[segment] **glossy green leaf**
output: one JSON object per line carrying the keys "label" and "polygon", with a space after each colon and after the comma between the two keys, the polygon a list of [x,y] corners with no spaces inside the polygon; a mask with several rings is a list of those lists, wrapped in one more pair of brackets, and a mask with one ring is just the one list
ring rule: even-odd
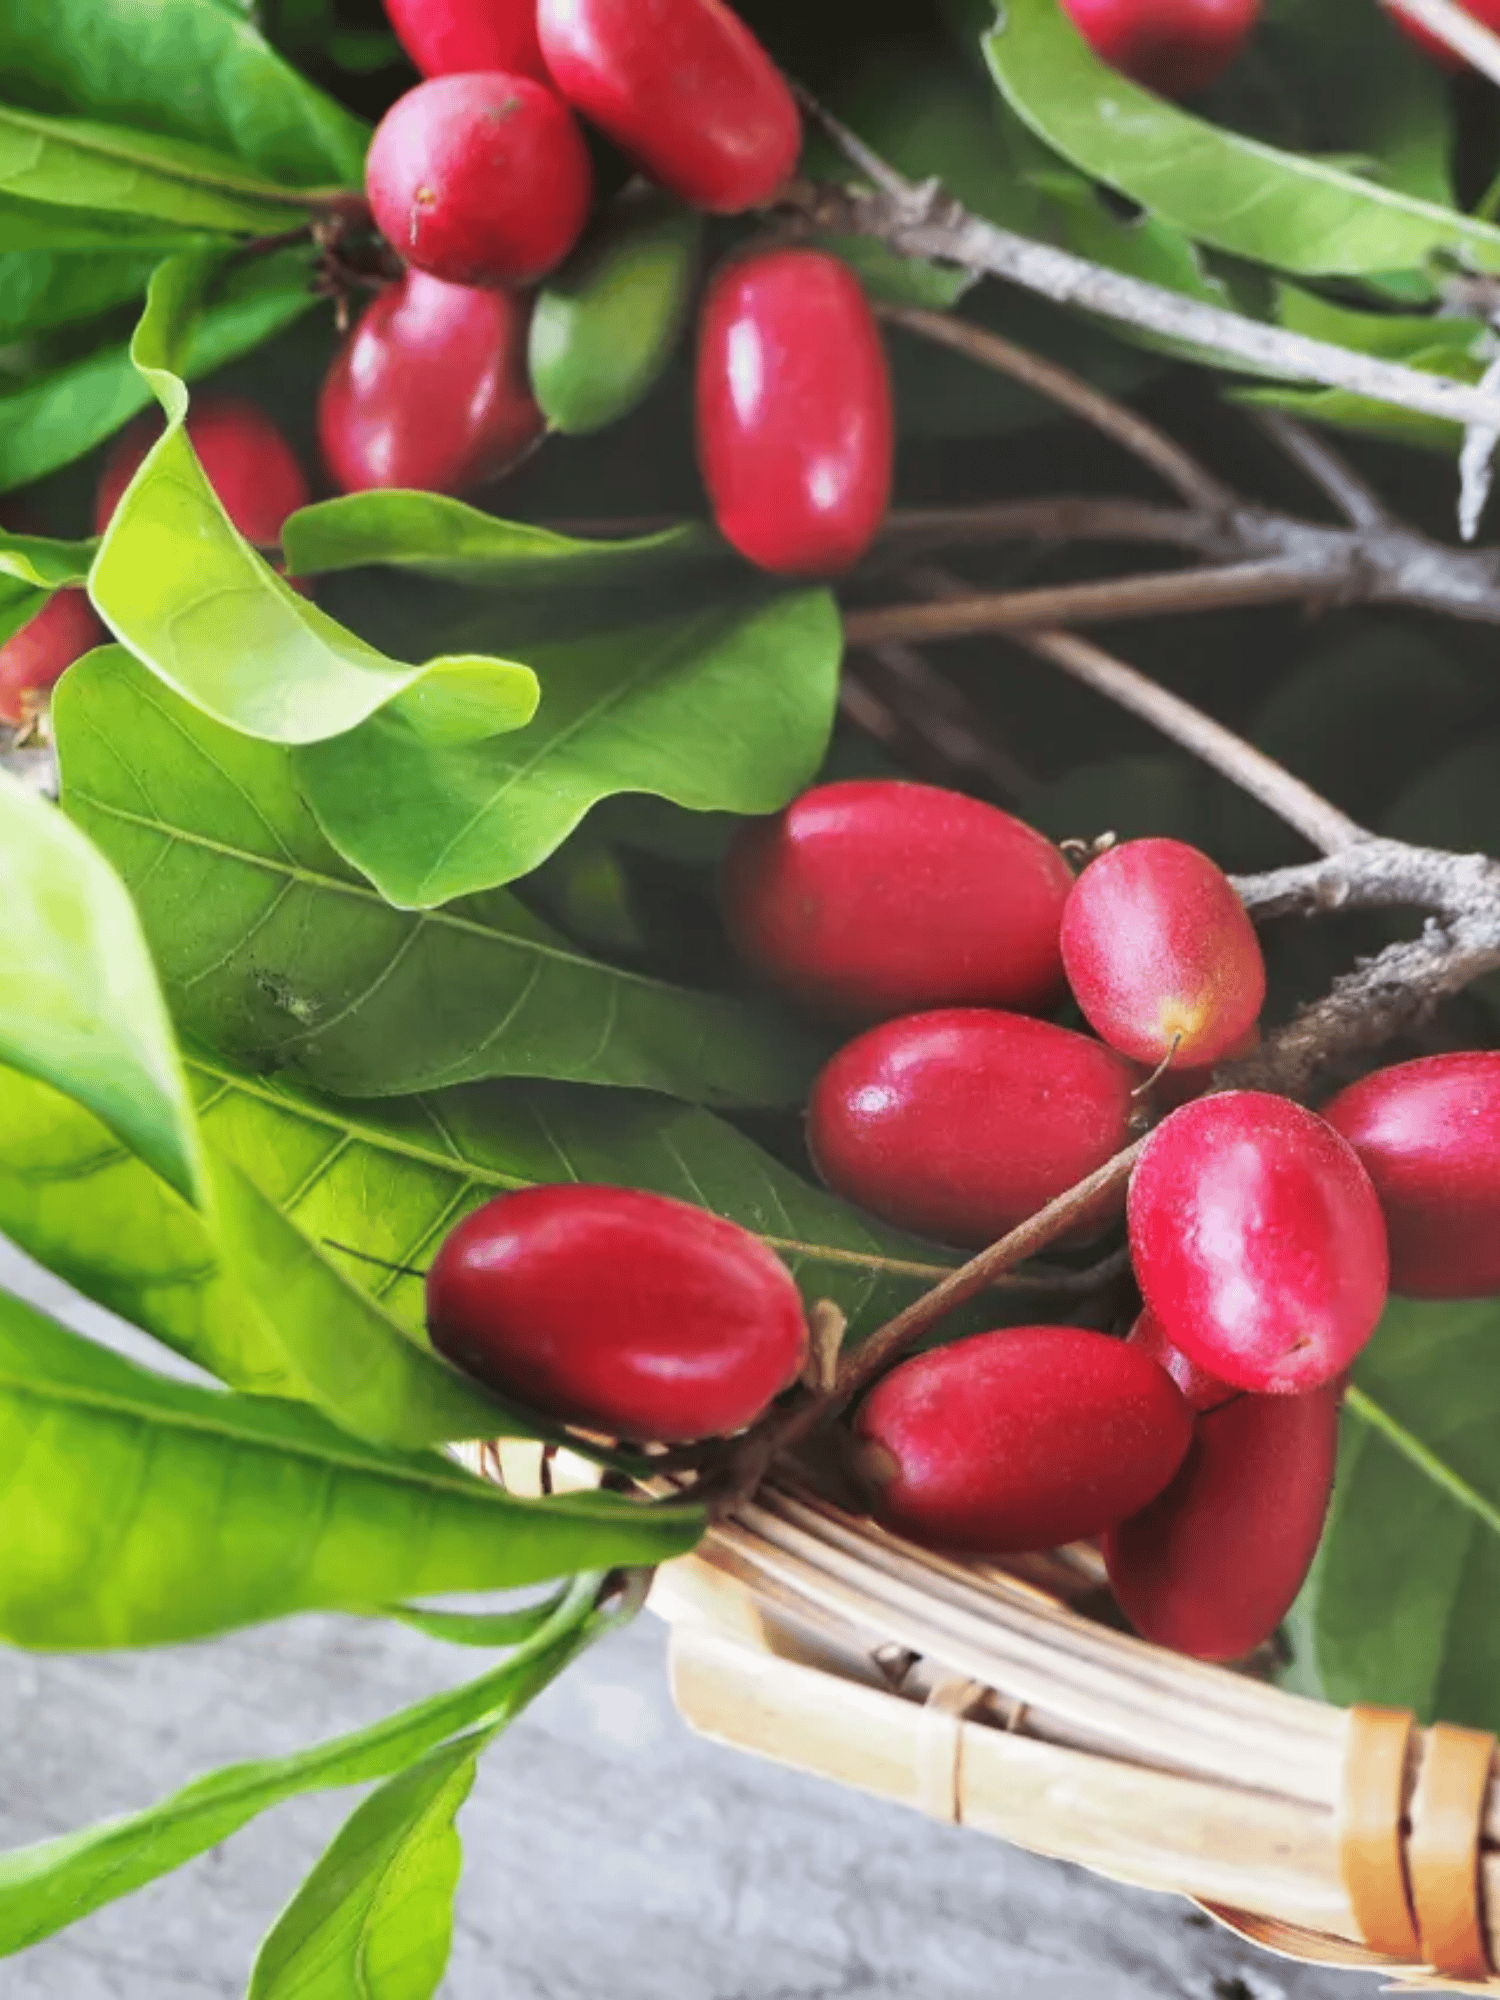
{"label": "glossy green leaf", "polygon": [[[72,461],[108,437],[152,400],[150,386],[132,364],[127,345],[121,342],[33,377],[0,397],[0,491],[26,484]],[[294,249],[223,267],[202,300],[189,329],[181,365],[188,380],[209,373],[298,319],[319,303],[308,288],[310,258],[306,250]]]}
{"label": "glossy green leaf", "polygon": [[102,1906],[142,1887],[221,1843],[261,1813],[300,1795],[385,1779],[405,1770],[461,1730],[504,1726],[588,1644],[620,1622],[621,1612],[592,1610],[599,1577],[580,1575],[548,1624],[501,1664],[470,1684],[439,1694],[357,1732],[288,1756],[232,1766],[210,1774],[137,1814],[0,1855],[0,1955],[23,1951]]}
{"label": "glossy green leaf", "polygon": [[1098,61],[1056,0],[1008,0],[1002,23],[985,39],[985,51],[997,82],[1014,109],[1043,140],[1084,172],[1118,189],[1194,240],[1288,273],[1358,275],[1420,268],[1437,251],[1461,254],[1480,269],[1500,270],[1500,230],[1326,164],[1240,137],[1155,96]]}
{"label": "glossy green leaf", "polygon": [[193,141],[237,157],[264,175],[288,185],[360,184],[367,128],[297,73],[268,46],[244,11],[208,0],[30,0],[8,0],[0,13],[0,69],[10,101],[46,113],[74,113]]}
{"label": "glossy green leaf", "polygon": [[[66,809],[101,845],[131,884],[178,1023],[197,1038],[257,1068],[280,1067],[345,1096],[417,1091],[497,1075],[553,1076],[658,1089],[708,1103],[800,1103],[825,1044],[769,1008],[619,970],[579,954],[503,891],[419,916],[390,909],[328,846],[298,790],[288,752],[222,727],[173,695],[115,647],[69,672],[53,701]],[[132,745],[128,767],[115,754],[120,741]]]}
{"label": "glossy green leaf", "polygon": [[778,810],[812,781],[822,760],[835,717],[843,634],[835,601],[822,590],[738,596],[707,609],[644,626],[612,629],[569,645],[527,648],[545,691],[534,723],[488,742],[442,750],[424,747],[403,715],[385,712],[350,734],[300,750],[293,761],[310,803],[331,843],[398,908],[429,908],[524,876],[555,850],[595,804],[617,792],[648,792],[692,809],[762,814]]}
{"label": "glossy green leaf", "polygon": [[1338,1474],[1328,1526],[1302,1601],[1312,1630],[1316,1672],[1331,1701],[1368,1702],[1411,1708],[1423,1719],[1500,1729],[1500,1461],[1494,1443],[1500,1412],[1500,1305],[1495,1300],[1428,1304],[1393,1299],[1378,1332],[1357,1365],[1345,1415]]}
{"label": "glossy green leaf", "polygon": [[524,1502],[470,1475],[436,1453],[398,1453],[359,1442],[306,1407],[170,1382],[64,1329],[21,1303],[0,1296],[0,1450],[9,1475],[0,1496],[0,1536],[7,1553],[0,1579],[0,1636],[13,1645],[68,1650],[175,1643],[313,1608],[367,1613],[406,1597],[515,1587],[578,1570],[657,1561],[691,1547],[703,1523],[694,1509],[650,1507],[601,1492]]}
{"label": "glossy green leaf", "polygon": [[454,1898],[463,1860],[454,1818],[472,1790],[479,1756],[499,1731],[492,1725],[439,1746],[410,1769],[389,1780],[357,1808],[276,1923],[257,1956],[246,2000],[432,2000],[451,1951]]}
{"label": "glossy green leaf", "polygon": [[392,1607],[388,1615],[409,1628],[442,1642],[470,1647],[495,1649],[520,1644],[542,1629],[557,1613],[563,1600],[561,1594],[518,1609],[489,1612],[461,1612],[423,1609],[411,1606]]}
{"label": "glossy green leaf", "polygon": [[80,254],[34,249],[0,253],[0,341],[86,319],[142,295],[158,257],[152,250],[116,250],[115,255]]}
{"label": "glossy green leaf", "polygon": [[0,877],[5,884],[0,933],[0,1060],[77,1100],[172,1187],[195,1204],[203,1198],[203,1180],[194,1122],[171,1028],[139,922],[127,892],[106,860],[66,817],[0,771]]}
{"label": "glossy green leaf", "polygon": [[[295,227],[307,214],[305,205],[237,162],[195,143],[82,119],[49,117],[0,103],[0,198],[100,214],[113,214],[193,232],[255,235]],[[0,209],[0,241],[4,241],[4,215]]]}
{"label": "glossy green leaf", "polygon": [[98,550],[90,580],[90,595],[117,637],[168,684],[207,713],[245,732],[279,742],[308,742],[349,730],[388,703],[404,698],[402,711],[425,741],[465,740],[516,727],[535,712],[536,677],[524,666],[483,656],[445,657],[416,668],[392,661],[293,590],[238,533],[203,471],[184,429],[189,396],[179,371],[204,290],[217,268],[212,258],[182,256],[164,263],[153,277],[131,350],[132,360],[161,403],[168,423],[122,496]]}

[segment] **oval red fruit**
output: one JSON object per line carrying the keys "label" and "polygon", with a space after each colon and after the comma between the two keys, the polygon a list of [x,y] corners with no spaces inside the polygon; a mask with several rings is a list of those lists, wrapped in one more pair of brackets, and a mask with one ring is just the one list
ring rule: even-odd
{"label": "oval red fruit", "polygon": [[1106,1566],[1115,1597],[1132,1625],[1146,1639],[1208,1661],[1238,1659],[1270,1636],[1290,1608],[1316,1553],[1330,1497],[1337,1453],[1339,1384],[1331,1382],[1302,1395],[1267,1397],[1247,1395],[1199,1417],[1187,1458],[1169,1486],[1139,1513],[1111,1528],[1103,1540]]}
{"label": "oval red fruit", "polygon": [[540,0],[537,15],[542,54],[562,95],[619,146],[655,183],[693,206],[716,213],[733,214],[769,201],[794,170],[801,144],[800,119],[789,86],[747,26],[722,0]]}
{"label": "oval red fruit", "polygon": [[1414,1298],[1474,1298],[1500,1295],[1500,1051],[1473,1051],[1424,1058],[1382,1069],[1347,1088],[1322,1108],[1322,1116],[1354,1147],[1373,1183],[1384,1213],[1389,1237],[1392,1291]]}
{"label": "oval red fruit", "polygon": [[899,781],[861,780],[822,785],[805,793],[779,814],[742,825],[729,846],[721,876],[726,927],[740,955],[769,981],[825,1018],[860,1024],[912,1011],[964,1004],[1043,1012],[1059,998],[1064,983],[1057,935],[1073,876],[1059,851],[1038,832],[990,804],[941,788]]}
{"label": "oval red fruit", "polygon": [[408,263],[450,283],[462,285],[526,285],[565,259],[582,233],[592,195],[592,169],[587,147],[568,109],[553,92],[534,79],[502,71],[439,76],[418,85],[393,104],[377,129],[366,160],[366,191],[376,222],[391,245]]}
{"label": "oval red fruit", "polygon": [[[1397,6],[1388,10],[1389,16],[1406,36],[1442,68],[1453,72],[1465,67],[1465,60],[1420,24],[1408,17]],[[1463,11],[1483,26],[1493,31],[1500,31],[1500,0],[1457,0]]]}
{"label": "oval red fruit", "polygon": [[807,1142],[818,1171],[829,1186],[877,1216],[942,1241],[975,1246],[994,1240],[1105,1163],[1129,1138],[1135,1075],[1124,1060],[1093,1039],[1022,1015],[955,1008],[908,1016],[872,1028],[839,1050],[814,1081],[808,1108]]}
{"label": "oval red fruit", "polygon": [[1223,1381],[1191,1359],[1172,1343],[1149,1310],[1143,1310],[1136,1319],[1126,1343],[1146,1354],[1169,1374],[1193,1409],[1202,1412],[1217,1407],[1231,1398],[1246,1393]]}
{"label": "oval red fruit", "polygon": [[0,724],[22,728],[66,669],[84,654],[112,637],[81,588],[69,588],[57,591],[36,615],[0,644]]}
{"label": "oval red fruit", "polygon": [[462,72],[499,71],[529,75],[545,83],[548,79],[537,35],[535,0],[383,0],[393,32],[415,67],[427,78]]}
{"label": "oval red fruit", "polygon": [[[254,403],[239,397],[207,396],[191,404],[185,428],[206,475],[234,526],[248,541],[265,547],[278,543],[286,518],[310,501],[308,483],[294,452],[274,422]],[[164,428],[160,413],[150,413],[130,424],[114,441],[102,468],[95,498],[95,533],[103,534],[125,490]]]}
{"label": "oval red fruit", "polygon": [[1266,970],[1256,933],[1229,880],[1208,857],[1184,842],[1145,838],[1113,848],[1092,861],[1074,885],[1062,917],[1061,950],[1069,982],[1087,1020],[1113,1046],[1147,1065],[1189,1068],[1214,1063],[1253,1028],[1265,998]]}
{"label": "oval red fruit", "polygon": [[1128,1212],[1132,1260],[1146,1304],[1173,1345],[1229,1384],[1265,1393],[1299,1393],[1339,1375],[1373,1332],[1385,1303],[1388,1263],[1384,1225],[1374,1188],[1352,1148],[1321,1118],[1284,1098],[1244,1090],[1208,1095],[1173,1112],[1146,1140],[1129,1185]]}
{"label": "oval red fruit", "polygon": [[1146,87],[1172,99],[1207,90],[1230,66],[1257,24],[1261,0],[1063,0],[1067,12],[1100,59]]}
{"label": "oval red fruit", "polygon": [[889,372],[878,326],[857,278],[840,260],[813,249],[787,248],[751,254],[722,267],[711,281],[702,305],[696,367],[696,426],[699,463],[720,532],[751,562],[778,574],[825,575],[847,568],[865,550],[884,520],[892,482],[894,430]]}
{"label": "oval red fruit", "polygon": [[330,477],[344,493],[399,487],[458,496],[498,476],[522,455],[544,428],[524,370],[530,303],[505,291],[453,286],[411,269],[401,281],[378,294],[340,348],[324,380],[318,403],[318,439]]}
{"label": "oval red fruit", "polygon": [[752,1423],[798,1376],[805,1362],[807,1331],[798,1290],[788,1270],[756,1236],[706,1211],[668,1198],[628,1189],[571,1184],[530,1189],[498,1197],[466,1217],[446,1238],[426,1276],[427,1322],[433,1345],[460,1367],[525,1409],[620,1439],[679,1442],[733,1433]]}
{"label": "oval red fruit", "polygon": [[1171,1480],[1190,1444],[1193,1416],[1175,1384],[1149,1357],[1101,1334],[1071,1327],[1029,1326],[980,1334],[905,1361],[879,1382],[857,1411],[854,1428],[861,1444],[858,1462],[874,1493],[876,1516],[884,1525],[925,1546],[989,1556],[1039,1550],[1095,1534],[1141,1508]]}

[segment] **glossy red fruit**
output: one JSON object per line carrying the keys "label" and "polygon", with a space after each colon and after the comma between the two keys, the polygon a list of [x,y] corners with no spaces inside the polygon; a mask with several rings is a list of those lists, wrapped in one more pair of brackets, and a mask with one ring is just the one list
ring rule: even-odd
{"label": "glossy red fruit", "polygon": [[983,1333],[903,1362],[879,1382],[856,1413],[860,1469],[873,1491],[878,1520],[923,1546],[990,1556],[1040,1550],[1097,1533],[1145,1505],[1173,1476],[1188,1450],[1193,1415],[1172,1380],[1149,1357],[1101,1334],[1071,1327],[1031,1326]]}
{"label": "glossy red fruit", "polygon": [[[276,425],[257,405],[243,398],[207,396],[192,403],[186,423],[187,434],[210,482],[235,527],[250,542],[265,546],[277,544],[286,518],[310,501],[308,484],[296,456]],[[159,412],[136,420],[118,435],[102,467],[95,502],[95,532],[103,534],[126,488],[164,427]]]}
{"label": "glossy red fruit", "polygon": [[568,1184],[528,1189],[496,1198],[465,1218],[446,1238],[427,1274],[427,1323],[433,1345],[455,1363],[525,1409],[614,1437],[639,1441],[680,1442],[732,1433],[750,1424],[799,1375],[806,1358],[807,1332],[799,1294],[789,1272],[755,1235],[701,1209],[664,1197],[621,1188]]}
{"label": "glossy red fruit", "polygon": [[1379,1070],[1340,1093],[1322,1109],[1322,1116],[1354,1147],[1378,1194],[1389,1234],[1392,1291],[1415,1298],[1474,1298],[1500,1295],[1500,1051],[1476,1051],[1423,1058]]}
{"label": "glossy red fruit", "polygon": [[[1403,14],[1398,6],[1388,9],[1389,16],[1407,37],[1442,68],[1454,72],[1466,66],[1463,59],[1419,24]],[[1500,0],[1457,0],[1463,11],[1483,26],[1494,31],[1500,31]]]}
{"label": "glossy red fruit", "polygon": [[1102,1165],[1128,1142],[1135,1077],[1128,1063],[1091,1038],[1022,1015],[956,1008],[907,1016],[872,1028],[841,1049],[817,1076],[808,1105],[807,1139],[816,1168],[829,1187],[888,1221],[943,1241],[975,1247],[994,1240]]}
{"label": "glossy red fruit", "polygon": [[110,640],[110,633],[94,611],[83,589],[70,588],[57,591],[36,615],[0,644],[0,723],[15,728],[24,726],[66,669],[85,653]]}
{"label": "glossy red fruit", "polygon": [[1336,1461],[1340,1386],[1333,1381],[1300,1396],[1243,1396],[1199,1417],[1188,1456],[1169,1486],[1139,1513],[1111,1528],[1103,1540],[1106,1566],[1115,1598],[1135,1629],[1146,1639],[1208,1661],[1238,1659],[1272,1635],[1296,1597],[1318,1546],[1330,1497]]}
{"label": "glossy red fruit", "polygon": [[450,285],[411,269],[403,280],[380,293],[351,331],[331,364],[318,399],[318,435],[324,462],[334,483],[344,492],[400,487],[459,496],[506,471],[541,434],[544,420],[526,381],[525,360],[530,303],[508,292]]}
{"label": "glossy red fruit", "polygon": [[459,72],[500,71],[531,76],[545,83],[548,78],[537,35],[535,0],[383,0],[385,11],[398,41],[416,68],[427,78]]}
{"label": "glossy red fruit", "polygon": [[1208,89],[1232,64],[1257,24],[1261,0],[1064,0],[1066,11],[1100,59],[1162,97],[1180,98]]}
{"label": "glossy red fruit", "polygon": [[592,194],[592,169],[587,147],[572,115],[555,93],[531,77],[493,71],[434,77],[416,86],[393,105],[376,130],[366,161],[366,191],[377,225],[395,250],[411,265],[454,285],[522,286],[533,282],[561,262],[577,242],[586,221]]}
{"label": "glossy red fruit", "polygon": [[893,472],[894,426],[889,372],[878,326],[856,276],[836,258],[809,248],[786,248],[750,254],[721,268],[711,281],[701,309],[696,370],[696,432],[699,463],[720,532],[750,561],[772,572],[806,575],[836,574],[854,562],[878,532],[888,505]]}
{"label": "glossy red fruit", "polygon": [[1254,1026],[1266,994],[1265,965],[1255,931],[1227,876],[1201,851],[1173,839],[1142,839],[1112,848],[1090,863],[1074,885],[1062,918],[1061,950],[1069,982],[1087,1020],[1112,1046],[1152,1067],[1191,1068],[1216,1062]]}
{"label": "glossy red fruit", "polygon": [[540,0],[537,12],[541,48],[551,76],[566,99],[619,146],[652,181],[696,208],[731,215],[768,201],[793,172],[801,146],[800,119],[790,90],[769,56],[740,18],[720,0]]}
{"label": "glossy red fruit", "polygon": [[1192,1408],[1200,1412],[1215,1408],[1232,1398],[1246,1393],[1223,1381],[1191,1359],[1170,1341],[1149,1310],[1142,1310],[1131,1329],[1126,1343],[1147,1355],[1168,1373]]}
{"label": "glossy red fruit", "polygon": [[863,1024],[901,1013],[964,1004],[1043,1012],[1060,997],[1063,981],[1057,934],[1073,875],[1059,852],[1044,836],[992,805],[942,788],[898,781],[860,780],[816,786],[776,816],[745,822],[729,845],[720,882],[725,922],[735,948],[760,974],[810,1010],[834,1020]]}
{"label": "glossy red fruit", "polygon": [[1254,1091],[1231,1091],[1200,1098],[1173,1113],[1148,1137],[1134,1171],[1127,1199],[1132,1260],[1145,1302],[1173,1345],[1229,1384],[1265,1393],[1299,1393],[1335,1377],[1364,1345],[1381,1315],[1387,1290],[1387,1238],[1375,1190],[1351,1146],[1321,1118],[1286,1099]]}

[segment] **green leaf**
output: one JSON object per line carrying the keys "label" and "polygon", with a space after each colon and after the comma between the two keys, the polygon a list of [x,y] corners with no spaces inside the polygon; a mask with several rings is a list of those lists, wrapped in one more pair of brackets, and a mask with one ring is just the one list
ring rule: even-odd
{"label": "green leaf", "polygon": [[132,360],[161,403],[168,424],[120,499],[95,559],[89,593],[116,635],[168,684],[207,712],[245,732],[279,742],[307,742],[349,730],[386,704],[404,695],[403,712],[426,741],[464,740],[515,727],[534,714],[538,690],[531,669],[484,656],[437,659],[420,669],[393,662],[294,591],[236,531],[201,466],[183,427],[189,400],[179,367],[205,286],[216,270],[213,257],[186,256],[169,260],[154,275],[131,349]]}
{"label": "green leaf", "polygon": [[95,546],[94,540],[69,541],[38,535],[0,530],[0,577],[13,579],[49,592],[62,587],[81,585],[86,582]]}
{"label": "green leaf", "polygon": [[1338,1475],[1327,1530],[1302,1600],[1313,1630],[1315,1670],[1330,1700],[1411,1707],[1420,1717],[1493,1730],[1500,1726],[1500,1462],[1493,1446],[1500,1415],[1500,1304],[1492,1300],[1455,1303],[1392,1301],[1373,1340],[1360,1357],[1346,1407]]}
{"label": "green leaf", "polygon": [[103,856],[61,813],[0,771],[0,874],[7,885],[0,934],[0,1060],[76,1099],[182,1196],[198,1205],[203,1199],[202,1171],[192,1112],[171,1029],[141,928],[127,892]]}
{"label": "green leaf", "polygon": [[411,1606],[393,1606],[388,1615],[409,1628],[442,1642],[480,1648],[499,1648],[519,1644],[533,1636],[557,1614],[565,1593],[519,1609],[474,1613],[424,1609]]}
{"label": "green leaf", "polygon": [[0,1495],[0,1637],[29,1648],[73,1650],[176,1643],[313,1608],[368,1613],[407,1597],[516,1587],[590,1567],[656,1562],[691,1547],[703,1525],[696,1509],[649,1506],[601,1492],[519,1501],[433,1453],[401,1453],[362,1443],[305,1407],[169,1382],[70,1332],[15,1300],[0,1297],[0,1448],[8,1475]]}
{"label": "green leaf", "polygon": [[[1259,389],[1230,391],[1230,400],[1277,408],[1308,422],[1342,428],[1427,450],[1455,452],[1461,443],[1462,427],[1446,420],[1371,399],[1340,389]],[[1466,344],[1449,345],[1441,341],[1427,349],[1411,352],[1405,358],[1406,366],[1441,377],[1473,384],[1482,378],[1487,363],[1471,355]]]}
{"label": "green leaf", "polygon": [[[121,342],[33,377],[0,398],[0,491],[29,483],[72,461],[108,437],[152,400],[147,380],[133,367],[127,346]],[[189,330],[181,367],[186,378],[196,379],[257,345],[319,304],[308,288],[309,253],[294,249],[222,268]]]}
{"label": "green leaf", "polygon": [[400,908],[429,908],[523,876],[556,850],[596,803],[620,792],[646,792],[694,809],[759,814],[777,811],[814,779],[835,718],[842,636],[836,603],[823,589],[736,597],[702,611],[606,632],[572,644],[527,649],[545,690],[536,721],[500,739],[446,750],[424,747],[405,717],[385,712],[348,735],[300,750],[293,761],[310,803],[332,844]]}
{"label": "green leaf", "polygon": [[410,1707],[363,1730],[285,1757],[234,1765],[195,1782],[138,1814],[0,1855],[0,1955],[25,1950],[111,1901],[131,1893],[219,1844],[261,1813],[302,1794],[382,1780],[407,1769],[460,1730],[504,1726],[587,1645],[614,1627],[632,1611],[593,1611],[599,1577],[579,1576],[550,1622],[483,1678]]}
{"label": "green leaf", "polygon": [[14,251],[0,255],[0,341],[11,342],[24,333],[33,333],[89,318],[142,295],[158,257],[152,250],[117,249],[114,255],[60,253],[49,250]]}
{"label": "green leaf", "polygon": [[1351,275],[1412,270],[1440,251],[1458,255],[1478,269],[1500,270],[1500,231],[1335,167],[1240,137],[1156,97],[1098,61],[1055,0],[1008,0],[1002,25],[985,38],[984,49],[997,82],[1012,107],[1043,140],[1084,172],[1114,187],[1199,243],[1290,273]]}
{"label": "green leaf", "polygon": [[468,1733],[429,1752],[419,1763],[388,1781],[358,1807],[275,1924],[257,1956],[246,2000],[431,2000],[443,1975],[451,1947],[454,1898],[462,1865],[462,1850],[454,1819],[472,1789],[479,1756],[499,1732],[497,1725]]}
{"label": "green leaf", "polygon": [[[0,199],[130,218],[193,232],[255,235],[294,227],[308,215],[306,205],[262,177],[248,173],[238,162],[194,143],[74,118],[51,118],[0,103]],[[4,208],[0,205],[0,241],[4,241]]]}
{"label": "green leaf", "polygon": [[[187,1033],[254,1067],[280,1066],[342,1095],[365,1096],[416,1091],[497,1075],[549,1076],[657,1089],[708,1103],[798,1104],[825,1049],[822,1041],[768,1008],[619,970],[577,953],[503,891],[416,916],[392,910],[329,848],[298,791],[289,753],[225,728],[178,699],[117,648],[103,649],[65,676],[53,704],[67,812],[96,839],[131,884],[171,1004]],[[132,747],[128,766],[116,753],[123,741]]]}
{"label": "green leaf", "polygon": [[82,114],[200,143],[238,158],[272,179],[294,186],[334,182],[359,187],[368,129],[298,74],[272,50],[242,11],[205,0],[40,0],[8,0],[0,13],[0,68],[10,100],[41,112]]}

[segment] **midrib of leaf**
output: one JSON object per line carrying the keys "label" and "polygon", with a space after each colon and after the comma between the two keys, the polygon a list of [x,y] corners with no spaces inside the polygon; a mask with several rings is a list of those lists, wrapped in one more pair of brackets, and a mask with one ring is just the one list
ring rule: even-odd
{"label": "midrib of leaf", "polygon": [[[69,797],[104,816],[273,875],[285,875],[302,886],[362,902],[389,914],[390,906],[368,885],[331,877],[294,862],[283,862],[217,841],[206,835],[170,826],[155,816],[134,813],[103,801],[78,786],[69,787]],[[594,960],[526,933],[508,933],[441,908],[414,913],[413,930],[427,925],[470,935],[592,973],[605,973],[620,983],[675,997],[692,991],[598,960]],[[299,1035],[286,1036],[286,1046],[326,1030],[326,1020]],[[701,997],[733,1003],[731,995],[706,994]]]}
{"label": "midrib of leaf", "polygon": [[1346,1407],[1365,1421],[1426,1477],[1500,1539],[1500,1510],[1361,1388],[1351,1384],[1345,1394]]}
{"label": "midrib of leaf", "polygon": [[[0,123],[37,137],[45,145],[59,145],[175,184],[206,189],[264,203],[270,207],[304,208],[321,194],[330,194],[337,190],[284,190],[264,181],[191,167],[183,161],[152,154],[142,155],[130,151],[123,141],[112,141],[96,127],[72,124],[19,110],[12,106],[0,106]],[[28,194],[24,199],[35,200],[43,198]]]}

